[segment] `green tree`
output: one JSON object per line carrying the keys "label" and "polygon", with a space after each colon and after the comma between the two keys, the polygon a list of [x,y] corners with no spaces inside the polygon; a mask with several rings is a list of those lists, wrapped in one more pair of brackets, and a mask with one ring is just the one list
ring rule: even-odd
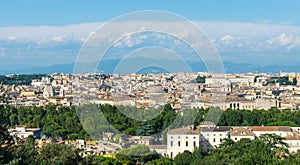
{"label": "green tree", "polygon": [[295,165],[299,164],[300,160],[300,152],[299,149],[296,153],[292,154],[291,154],[286,158],[282,159],[282,162],[280,162],[284,165]]}
{"label": "green tree", "polygon": [[295,78],[294,77],[291,85],[297,85],[297,79]]}
{"label": "green tree", "polygon": [[9,163],[12,158],[12,151],[13,143],[14,143],[13,139],[10,135],[7,129],[2,125],[0,125],[0,164],[4,164]]}
{"label": "green tree", "polygon": [[7,103],[8,101],[7,95],[7,91],[4,87],[2,83],[0,81],[0,103]]}
{"label": "green tree", "polygon": [[267,147],[271,150],[273,150],[278,153],[276,154],[280,157],[284,156],[289,153],[288,149],[289,145],[282,140],[286,139],[278,135],[274,134],[264,134],[260,136],[259,137],[258,139],[265,143]]}
{"label": "green tree", "polygon": [[123,149],[116,154],[116,157],[121,163],[126,164],[132,164],[141,163],[143,164],[147,162],[153,160],[158,159],[161,157],[156,152],[152,151],[150,151],[148,147],[145,145],[138,145],[130,148],[124,149]]}
{"label": "green tree", "polygon": [[79,164],[82,160],[81,156],[79,155],[80,151],[80,150],[74,147],[62,144],[49,144],[47,145],[42,147],[38,156],[37,155],[37,160],[41,165],[54,164],[59,164],[70,165]]}
{"label": "green tree", "polygon": [[145,165],[175,165],[175,162],[171,159],[163,157],[162,158],[153,160],[146,163]]}
{"label": "green tree", "polygon": [[33,136],[29,136],[24,144],[20,144],[14,147],[12,154],[14,158],[15,161],[18,161],[19,164],[27,164],[34,165],[34,164],[38,165],[40,163],[36,161],[36,158],[38,154],[38,151],[35,144],[35,140]]}
{"label": "green tree", "polygon": [[184,151],[184,152],[177,155],[176,156],[174,159],[175,164],[178,165],[190,165],[192,163],[193,159],[192,153],[189,151]]}
{"label": "green tree", "polygon": [[136,134],[136,130],[133,128],[127,128],[125,131],[125,133],[131,135],[135,135]]}
{"label": "green tree", "polygon": [[117,159],[111,158],[106,158],[102,156],[94,155],[90,155],[85,157],[84,157],[81,163],[79,164],[86,165],[122,165]]}
{"label": "green tree", "polygon": [[223,139],[223,141],[219,146],[218,148],[221,149],[223,149],[231,146],[234,145],[235,142],[231,139],[227,138]]}
{"label": "green tree", "polygon": [[154,132],[150,125],[146,122],[148,121],[142,121],[140,126],[139,127],[136,131],[136,134],[139,136],[149,136],[153,134]]}
{"label": "green tree", "polygon": [[268,147],[267,146],[263,141],[259,140],[241,139],[241,140],[231,145],[227,145],[223,147],[215,148],[210,151],[207,156],[204,156],[203,159],[199,159],[195,160],[191,163],[192,165],[217,164],[245,164],[249,165],[264,164],[279,164],[281,160],[276,157],[276,153]]}

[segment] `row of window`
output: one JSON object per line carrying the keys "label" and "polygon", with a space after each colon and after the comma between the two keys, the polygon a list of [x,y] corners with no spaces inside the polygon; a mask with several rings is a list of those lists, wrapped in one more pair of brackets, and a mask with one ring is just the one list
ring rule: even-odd
{"label": "row of window", "polygon": [[[216,134],[213,134],[213,136],[216,136]],[[223,134],[220,134],[220,136],[223,136]],[[210,136],[208,133],[207,136]]]}
{"label": "row of window", "polygon": [[[182,138],[180,137],[182,136],[178,136],[178,139]],[[194,139],[196,139],[195,135],[193,138]],[[207,134],[207,136],[210,136],[210,134]],[[213,136],[216,136],[216,134],[213,134]],[[223,134],[220,134],[220,136],[223,136]],[[174,136],[169,137],[172,139],[173,137]],[[189,138],[187,135],[186,138]]]}
{"label": "row of window", "polygon": [[[181,145],[181,143],[179,140],[178,142],[178,147],[182,146]],[[196,141],[194,141],[193,144],[194,147],[196,147]],[[187,140],[185,146],[188,147],[188,142]],[[173,141],[171,141],[171,146],[173,146]],[[216,142],[216,140],[214,137],[213,142]],[[222,139],[219,139],[219,142],[222,142]],[[235,140],[237,140],[236,138]],[[203,142],[202,140],[201,142]]]}
{"label": "row of window", "polygon": [[[195,135],[193,138],[194,139],[196,139]],[[180,139],[180,136],[178,136],[178,139]],[[173,136],[170,137],[173,138]],[[187,135],[186,138],[188,138]]]}
{"label": "row of window", "polygon": [[[181,145],[181,142],[179,140],[178,142],[178,147],[182,146]],[[189,146],[188,141],[186,141],[185,146],[188,147]],[[196,147],[196,141],[193,142],[193,147]],[[171,141],[171,146],[173,146],[173,141]]]}

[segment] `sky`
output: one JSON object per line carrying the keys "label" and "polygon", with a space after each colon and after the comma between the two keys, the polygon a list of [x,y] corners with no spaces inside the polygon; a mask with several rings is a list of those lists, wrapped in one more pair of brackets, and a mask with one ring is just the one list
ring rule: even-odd
{"label": "sky", "polygon": [[296,0],[274,0],[270,1],[252,0],[228,0],[224,1],[216,0],[198,0],[190,1],[168,0],[162,1],[154,0],[150,1],[130,0],[126,1],[120,0],[112,0],[106,1],[92,0],[88,1],[78,0],[55,0],[47,1],[29,0],[25,1],[17,0],[1,1],[0,8],[0,70],[11,70],[15,68],[28,68],[38,66],[44,66],[74,62],[79,51],[84,42],[90,35],[103,24],[121,15],[132,12],[144,10],[159,10],[171,12],[178,14],[192,21],[202,29],[211,39],[216,46],[223,61],[229,61],[235,63],[247,63],[263,65],[283,64],[286,65],[297,65],[300,61],[300,9],[299,11],[300,1]]}
{"label": "sky", "polygon": [[162,1],[158,0],[147,1],[133,0],[126,1],[120,0],[109,0],[104,1],[94,0],[85,1],[81,0],[54,0],[48,1],[28,0],[24,1],[20,0],[14,0],[10,1],[2,1],[0,7],[0,14],[1,12],[0,23],[1,26],[27,26],[50,25],[57,26],[61,25],[76,24],[84,22],[99,22],[108,21],[113,18],[126,13],[141,10],[160,10],[172,12],[179,14],[191,20],[200,21],[227,21],[250,22],[254,23],[258,22],[280,24],[287,24],[300,25],[299,9],[300,1],[294,0],[287,1],[283,0],[262,1],[260,0],[228,0],[224,1],[216,0],[195,0],[191,1],[173,0],[166,0]]}

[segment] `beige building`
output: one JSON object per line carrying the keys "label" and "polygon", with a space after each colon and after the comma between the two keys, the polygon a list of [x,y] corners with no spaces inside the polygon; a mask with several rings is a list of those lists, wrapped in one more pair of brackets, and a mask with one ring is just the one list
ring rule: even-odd
{"label": "beige building", "polygon": [[287,136],[292,134],[292,130],[291,127],[287,126],[252,126],[251,129],[255,134],[258,137],[262,135],[263,134],[275,134],[280,136],[283,137]]}
{"label": "beige building", "polygon": [[295,153],[299,150],[300,150],[300,135],[296,133],[292,133],[294,134],[291,134],[287,136],[283,137],[286,139],[283,141],[289,145],[289,151]]}
{"label": "beige building", "polygon": [[245,127],[237,127],[233,128],[230,132],[230,137],[232,140],[236,142],[244,138],[251,139],[249,140],[254,140],[256,135],[255,136],[255,132],[254,134],[249,127],[243,128]]}

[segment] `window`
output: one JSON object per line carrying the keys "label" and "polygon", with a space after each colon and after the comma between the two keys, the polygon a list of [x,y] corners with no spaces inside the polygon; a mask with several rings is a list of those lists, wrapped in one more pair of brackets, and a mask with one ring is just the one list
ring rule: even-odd
{"label": "window", "polygon": [[222,142],[222,139],[220,139],[220,142]]}
{"label": "window", "polygon": [[178,141],[178,145],[180,148],[180,141]]}
{"label": "window", "polygon": [[212,135],[215,136],[215,134]]}
{"label": "window", "polygon": [[194,141],[193,144],[194,147],[196,147],[196,141]]}
{"label": "window", "polygon": [[171,156],[172,159],[173,155],[173,153],[172,151],[170,156]]}
{"label": "window", "polygon": [[237,138],[234,139],[237,140]]}
{"label": "window", "polygon": [[213,142],[215,142],[216,141],[214,137]]}
{"label": "window", "polygon": [[186,147],[188,147],[188,141],[186,141]]}
{"label": "window", "polygon": [[173,141],[171,141],[171,146],[173,146]]}

